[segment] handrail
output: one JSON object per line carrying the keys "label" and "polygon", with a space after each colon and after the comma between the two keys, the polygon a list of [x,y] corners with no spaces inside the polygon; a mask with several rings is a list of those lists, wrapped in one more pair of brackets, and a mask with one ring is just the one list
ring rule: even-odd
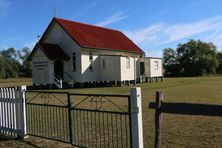
{"label": "handrail", "polygon": [[61,78],[59,76],[55,76],[54,79],[55,80],[54,83],[58,88],[63,88],[62,83],[63,83]]}

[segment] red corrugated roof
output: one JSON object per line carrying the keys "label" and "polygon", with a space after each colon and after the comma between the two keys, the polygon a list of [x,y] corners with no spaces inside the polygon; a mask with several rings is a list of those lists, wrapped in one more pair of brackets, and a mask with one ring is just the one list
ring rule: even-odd
{"label": "red corrugated roof", "polygon": [[55,18],[55,19],[65,30],[79,45],[83,47],[94,48],[112,50],[121,51],[132,52],[142,54],[144,53],[140,48],[129,39],[121,32],[116,30],[109,29],[91,25],[71,21],[62,19],[60,18]]}

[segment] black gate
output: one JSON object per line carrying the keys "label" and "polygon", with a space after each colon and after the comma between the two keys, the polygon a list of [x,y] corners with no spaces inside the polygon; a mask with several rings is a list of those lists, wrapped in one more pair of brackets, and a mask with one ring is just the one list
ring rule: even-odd
{"label": "black gate", "polygon": [[70,143],[76,146],[83,147],[131,147],[131,132],[130,99],[130,95],[112,95],[90,94],[76,94],[65,92],[32,91],[26,91],[26,101],[27,123],[27,133],[31,135],[51,139],[64,142]]}
{"label": "black gate", "polygon": [[27,130],[27,134],[46,138],[70,143],[69,123],[68,120],[68,108],[67,103],[68,93],[51,92],[35,91],[26,91],[26,104]]}

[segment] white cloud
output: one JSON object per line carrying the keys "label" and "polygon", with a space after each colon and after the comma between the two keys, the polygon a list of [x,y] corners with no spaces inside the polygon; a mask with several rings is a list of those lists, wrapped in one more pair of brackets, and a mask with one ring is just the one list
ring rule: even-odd
{"label": "white cloud", "polygon": [[219,50],[222,50],[222,29],[218,30],[214,33],[215,34],[211,36],[206,38],[205,40],[204,38],[205,41],[212,42],[217,46]]}
{"label": "white cloud", "polygon": [[157,14],[152,18],[151,19],[151,20],[156,19],[168,13],[171,9],[169,8],[166,9]]}
{"label": "white cloud", "polygon": [[123,14],[125,13],[119,12],[121,13],[117,13],[113,15],[107,19],[96,24],[94,25],[101,26],[103,26],[101,27],[106,26],[115,22],[128,18],[128,15]]}
{"label": "white cloud", "polygon": [[136,43],[139,44],[143,44],[147,42],[152,42],[156,40],[158,40],[159,36],[159,35],[164,28],[164,24],[162,23],[158,23],[160,24],[155,24],[147,27],[145,28],[129,31],[125,31],[124,33],[131,39]]}
{"label": "white cloud", "polygon": [[159,23],[148,26],[140,29],[134,30],[130,30],[124,31],[125,34],[142,48],[145,50],[165,46],[168,44],[171,44],[175,42],[179,42],[184,39],[195,38],[193,39],[198,39],[206,41],[210,41],[214,43],[221,49],[222,49],[222,16],[216,16],[218,17],[214,17],[206,19],[193,22],[176,24],[163,23]]}
{"label": "white cloud", "polygon": [[166,28],[164,32],[165,35],[168,36],[168,39],[162,43],[166,43],[170,42],[175,41],[189,37],[202,33],[210,31],[215,30],[222,27],[222,17],[214,17],[212,18],[195,22],[184,24],[178,24],[170,26],[166,26]]}
{"label": "white cloud", "polygon": [[194,1],[188,4],[184,7],[179,10],[184,11],[191,8],[196,7],[202,4],[208,0],[197,0],[199,1]]}
{"label": "white cloud", "polygon": [[94,8],[98,3],[98,0],[94,0],[96,1],[93,1],[86,6],[85,6],[80,10],[82,11],[78,11],[77,13],[74,13],[76,14],[72,17],[76,19],[77,18],[85,14],[90,12],[90,10]]}
{"label": "white cloud", "polygon": [[153,48],[158,46],[160,41],[162,37],[160,35],[162,31],[164,28],[165,24],[163,23],[158,23],[160,24],[155,24],[147,27],[131,31],[125,31],[124,34],[125,34],[138,45],[146,52],[146,55],[151,56],[161,57],[162,55],[162,51],[158,51],[153,49]]}

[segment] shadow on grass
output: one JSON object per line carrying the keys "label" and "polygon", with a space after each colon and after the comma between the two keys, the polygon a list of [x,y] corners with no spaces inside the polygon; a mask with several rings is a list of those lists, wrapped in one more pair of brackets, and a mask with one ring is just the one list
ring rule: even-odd
{"label": "shadow on grass", "polygon": [[3,142],[13,141],[11,142],[15,141],[23,143],[28,146],[30,146],[36,148],[41,148],[37,145],[32,143],[33,142],[22,140],[24,139],[19,138],[6,135],[3,135],[1,132],[0,135],[0,143]]}
{"label": "shadow on grass", "polygon": [[[166,102],[168,103],[163,102],[162,107],[162,113],[178,114],[193,115],[213,116],[222,116],[222,105],[213,105],[203,104],[185,103],[176,103]],[[150,101],[149,108],[154,109],[155,109],[156,103]]]}
{"label": "shadow on grass", "polygon": [[21,140],[22,142],[26,144],[35,148],[41,148],[41,147],[29,141]]}
{"label": "shadow on grass", "polygon": [[9,137],[11,136],[6,136],[1,133],[0,134],[0,143],[4,141],[19,140],[17,138]]}

